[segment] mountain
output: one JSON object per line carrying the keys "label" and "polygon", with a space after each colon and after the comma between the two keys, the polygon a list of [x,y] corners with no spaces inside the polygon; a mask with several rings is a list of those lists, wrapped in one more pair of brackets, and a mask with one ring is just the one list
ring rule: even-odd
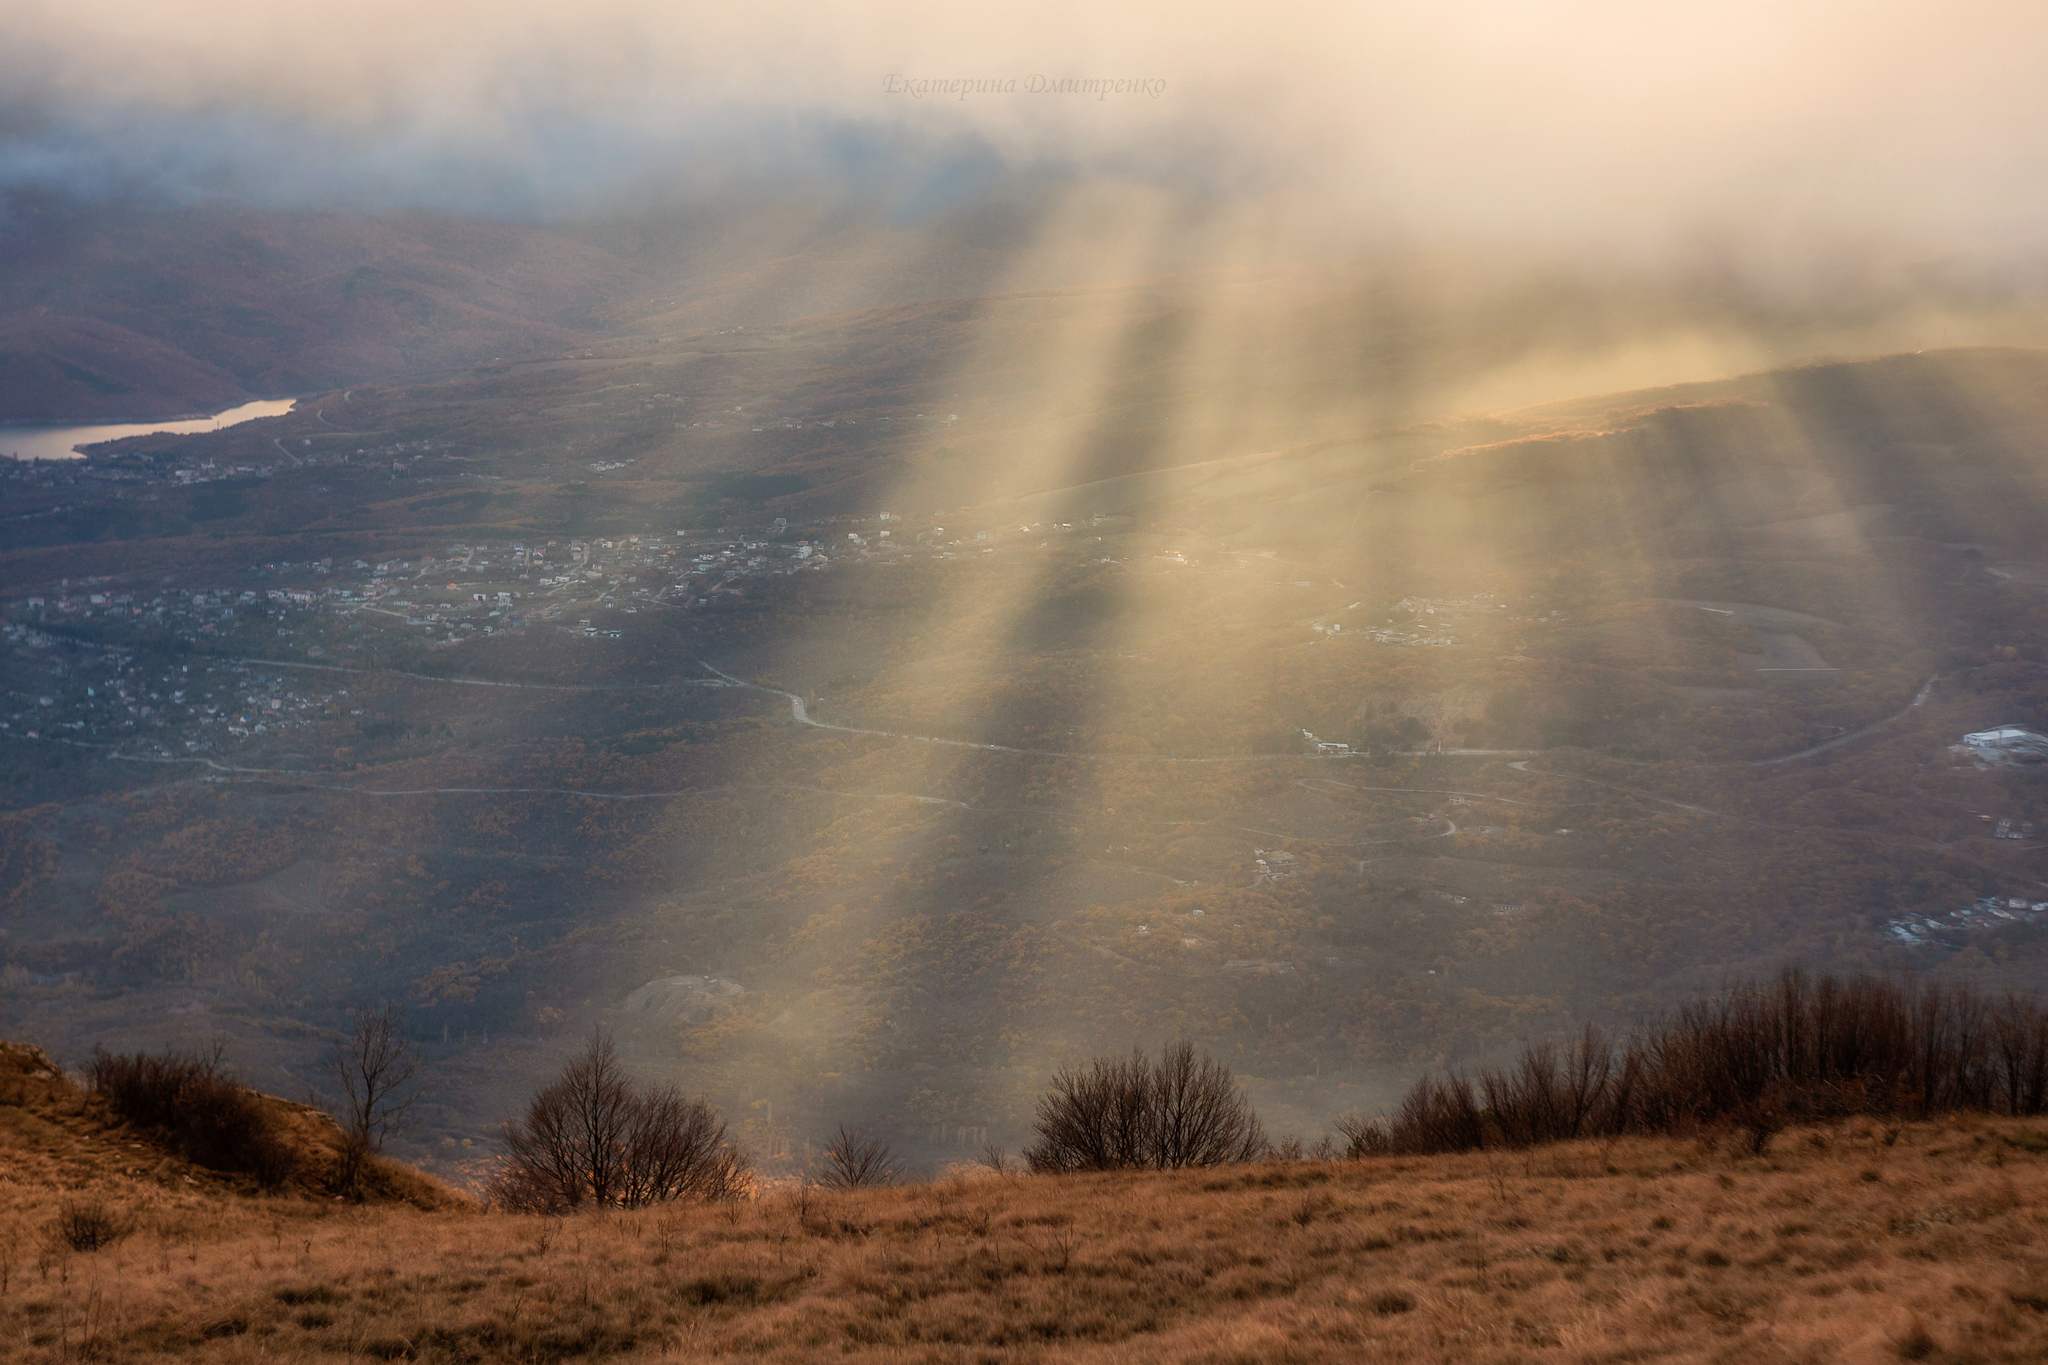
{"label": "mountain", "polygon": [[217,412],[245,400],[243,383],[223,368],[195,358],[165,342],[98,319],[59,316],[34,310],[15,313],[0,322],[0,411],[21,422],[130,417],[177,417]]}
{"label": "mountain", "polygon": [[163,418],[223,407],[249,397],[295,394],[427,369],[581,347],[624,334],[766,323],[920,298],[982,292],[1016,265],[1017,239],[1032,217],[984,204],[906,225],[860,207],[765,203],[710,212],[681,210],[582,224],[540,225],[415,213],[360,214],[134,200],[85,201],[15,188],[0,201],[0,423]]}
{"label": "mountain", "polygon": [[381,219],[212,207],[82,203],[15,192],[0,217],[6,248],[0,276],[0,316],[15,367],[75,367],[72,384],[41,388],[24,379],[8,393],[0,419],[50,421],[171,416],[192,411],[194,396],[178,365],[213,377],[207,401],[286,394],[401,368],[586,341],[604,332],[595,315],[608,297],[640,285],[631,270],[605,253],[532,229],[416,218]]}
{"label": "mountain", "polygon": [[0,423],[167,417],[229,397],[300,395],[459,366],[529,359],[631,340],[652,346],[722,330],[774,328],[828,362],[835,337],[861,347],[891,331],[902,345],[841,368],[843,381],[919,355],[938,369],[979,368],[983,400],[1011,393],[1023,435],[1062,444],[1096,476],[1200,457],[1157,428],[1163,413],[1200,417],[1214,439],[1195,443],[1212,456],[1343,429],[1398,427],[1451,412],[1635,384],[1701,362],[1763,367],[1818,353],[1860,354],[1915,345],[1941,319],[1978,318],[1984,336],[2041,337],[2036,290],[1932,269],[1844,296],[1818,291],[1795,309],[1713,279],[1649,270],[1593,270],[1363,239],[1294,239],[1275,221],[1255,230],[1208,204],[1076,180],[1025,193],[993,190],[911,218],[884,203],[759,195],[651,205],[598,218],[522,221],[418,212],[267,208],[221,200],[85,199],[16,188],[0,199]]}

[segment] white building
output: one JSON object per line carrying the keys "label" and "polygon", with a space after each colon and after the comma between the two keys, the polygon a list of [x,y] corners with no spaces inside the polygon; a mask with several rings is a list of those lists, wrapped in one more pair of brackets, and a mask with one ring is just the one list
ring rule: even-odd
{"label": "white building", "polygon": [[1958,748],[1965,749],[1981,761],[1997,763],[2032,763],[2048,761],[2048,737],[2016,726],[2003,726],[1983,731],[1966,734]]}

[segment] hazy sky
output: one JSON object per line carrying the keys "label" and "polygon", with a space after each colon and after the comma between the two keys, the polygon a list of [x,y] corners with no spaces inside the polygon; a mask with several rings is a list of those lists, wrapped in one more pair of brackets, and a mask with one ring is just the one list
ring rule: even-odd
{"label": "hazy sky", "polygon": [[[824,4],[361,0],[315,5],[225,0],[9,0],[0,19],[0,177],[86,183],[131,180],[292,200],[579,208],[660,187],[711,187],[736,174],[792,184],[818,175],[887,195],[919,195],[1031,169],[1132,175],[1225,194],[1287,193],[1409,232],[1636,251],[1727,249],[1759,257],[1827,255],[1843,243],[1909,254],[2032,252],[2048,222],[2047,88],[2048,6],[2035,1],[1753,0],[1553,0],[1266,0],[1258,5],[1040,0],[1006,9],[919,0]],[[1135,86],[1103,95],[1033,90],[1033,78],[1126,80]],[[1016,83],[961,96],[914,85],[963,79]]]}

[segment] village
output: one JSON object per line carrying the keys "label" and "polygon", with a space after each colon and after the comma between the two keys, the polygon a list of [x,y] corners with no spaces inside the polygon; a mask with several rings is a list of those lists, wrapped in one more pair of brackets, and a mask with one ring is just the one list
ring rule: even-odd
{"label": "village", "polygon": [[1474,629],[1532,619],[1554,624],[1560,616],[1554,611],[1533,619],[1510,613],[1509,604],[1489,592],[1462,598],[1439,598],[1407,596],[1382,609],[1385,613],[1382,623],[1345,622],[1344,615],[1368,606],[1365,601],[1355,601],[1335,613],[1310,620],[1310,630],[1324,639],[1350,638],[1399,647],[1451,647],[1459,641],[1453,629],[1463,619]]}
{"label": "village", "polygon": [[[73,647],[51,663],[46,689],[36,694],[15,690],[7,699],[13,706],[0,725],[0,737],[50,741],[111,751],[118,757],[155,761],[227,755],[252,736],[281,735],[310,724],[364,714],[352,701],[339,673],[287,676],[284,671],[211,656],[166,666],[159,655],[144,663],[135,652],[113,646],[65,641]],[[0,626],[0,640],[32,650],[52,650],[57,638],[28,626]]]}
{"label": "village", "polygon": [[70,581],[5,602],[0,641],[9,646],[11,685],[0,711],[0,737],[86,744],[152,760],[225,754],[252,737],[277,735],[299,725],[353,714],[346,688],[307,686],[308,675],[279,665],[338,669],[387,660],[396,635],[435,650],[494,634],[550,629],[589,639],[621,639],[621,619],[641,612],[712,607],[760,576],[824,570],[831,561],[820,542],[782,539],[788,524],[779,520],[762,539],[634,536],[608,539],[460,543],[414,557],[267,563],[247,567],[237,584],[178,585],[165,580],[148,589],[105,576]]}
{"label": "village", "polygon": [[2048,912],[2048,901],[2034,901],[2014,896],[1987,896],[1943,914],[1916,914],[1893,919],[1886,924],[1885,935],[1909,947],[1943,946],[1951,948],[1960,946],[1962,934],[2014,924],[2032,923]]}
{"label": "village", "polygon": [[[592,641],[622,640],[642,612],[719,610],[742,603],[751,585],[767,578],[826,571],[836,558],[879,564],[995,553],[990,531],[948,535],[943,525],[914,530],[903,516],[885,512],[796,528],[783,516],[755,528],[606,537],[466,541],[411,555],[267,562],[247,566],[232,583],[136,585],[133,576],[69,579],[0,603],[0,642],[10,646],[12,684],[0,709],[0,738],[59,740],[151,759],[223,756],[254,737],[274,737],[302,724],[354,714],[346,689],[309,687],[300,669],[390,666],[394,646],[415,645],[432,652],[495,636],[545,629]],[[1021,536],[1071,534],[1074,524],[1017,526]],[[169,670],[138,661],[178,657]]]}

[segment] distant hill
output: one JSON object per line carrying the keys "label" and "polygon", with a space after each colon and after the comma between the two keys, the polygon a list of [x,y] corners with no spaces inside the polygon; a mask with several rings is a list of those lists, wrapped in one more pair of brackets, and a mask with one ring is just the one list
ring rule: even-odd
{"label": "distant hill", "polygon": [[76,418],[168,417],[217,412],[245,400],[243,383],[222,367],[193,357],[169,343],[105,321],[38,312],[17,313],[0,320],[0,410],[16,421],[69,421]]}
{"label": "distant hill", "polygon": [[[708,332],[806,325],[799,342],[848,343],[821,396],[878,395],[895,361],[917,360],[935,376],[934,396],[1012,397],[1020,434],[1094,478],[1357,429],[1397,427],[1441,413],[1599,388],[1702,365],[1699,356],[1659,363],[1669,346],[1706,328],[1749,364],[1912,347],[1927,333],[1912,295],[1784,313],[1762,303],[1717,299],[1706,312],[1684,283],[1650,274],[1587,275],[1494,259],[1349,242],[1308,249],[1217,230],[1200,207],[1069,184],[1026,195],[977,199],[910,221],[878,204],[759,198],[658,206],[593,221],[526,222],[417,213],[274,209],[227,202],[90,201],[19,189],[0,196],[0,423],[167,417],[242,397],[296,394],[639,338],[654,344]],[[1987,335],[2040,336],[2029,294]],[[1192,443],[1161,427],[1167,417],[1212,428]],[[970,464],[985,449],[952,446]]]}
{"label": "distant hill", "polygon": [[[452,225],[428,219],[373,219],[199,206],[92,205],[17,193],[9,199],[1,223],[0,320],[14,380],[0,394],[0,421],[158,417],[189,412],[197,395],[179,364],[212,377],[207,403],[235,402],[248,395],[279,395],[398,369],[582,341],[605,330],[594,310],[642,282],[611,254],[534,230],[478,223]],[[71,382],[43,387],[35,375],[53,368]]]}
{"label": "distant hill", "polygon": [[1014,257],[1017,218],[980,210],[905,227],[856,211],[770,205],[711,215],[678,212],[573,228],[422,215],[268,210],[226,204],[90,203],[19,190],[0,201],[0,423],[162,418],[403,373],[590,344],[626,332],[749,324],[987,290]]}

